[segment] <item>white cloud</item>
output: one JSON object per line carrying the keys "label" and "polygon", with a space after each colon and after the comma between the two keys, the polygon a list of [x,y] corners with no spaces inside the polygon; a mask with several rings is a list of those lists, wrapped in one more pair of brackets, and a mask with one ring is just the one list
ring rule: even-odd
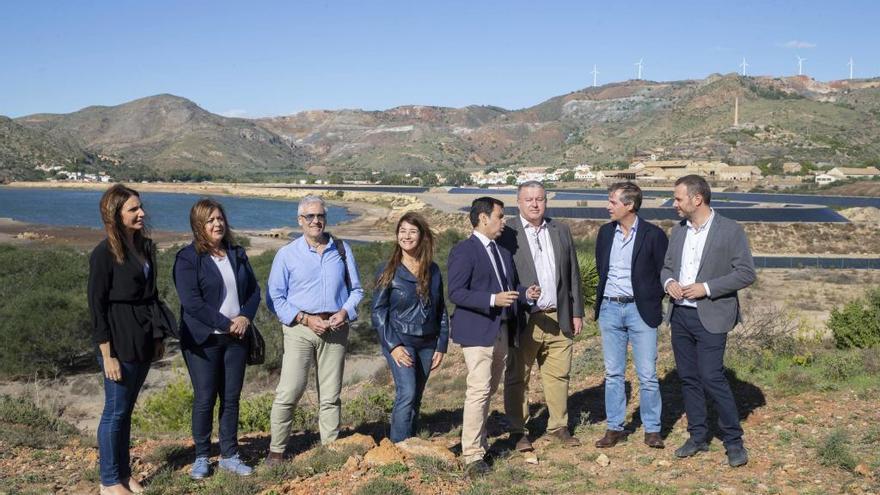
{"label": "white cloud", "polygon": [[248,112],[243,109],[231,109],[220,113],[220,115],[227,117],[234,118],[242,118],[247,116]]}
{"label": "white cloud", "polygon": [[780,45],[785,48],[794,49],[806,49],[815,48],[817,45],[814,43],[798,40],[792,40],[787,42]]}

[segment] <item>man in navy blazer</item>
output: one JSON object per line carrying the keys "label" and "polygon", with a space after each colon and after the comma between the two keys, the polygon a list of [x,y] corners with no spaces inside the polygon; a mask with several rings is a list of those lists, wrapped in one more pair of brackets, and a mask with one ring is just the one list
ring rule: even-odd
{"label": "man in navy blazer", "polygon": [[473,201],[469,217],[474,230],[472,236],[454,246],[450,252],[448,262],[448,297],[456,306],[450,321],[452,340],[461,346],[468,372],[462,431],[462,456],[470,476],[485,474],[490,469],[483,459],[488,449],[486,423],[491,397],[497,388],[503,373],[509,342],[516,343],[518,306],[538,299],[541,290],[536,286],[525,288],[520,285],[510,252],[495,243],[503,229],[504,204],[495,198],[481,197]]}
{"label": "man in navy blazer", "polygon": [[632,345],[634,363],[639,381],[640,401],[640,413],[645,433],[644,443],[653,448],[664,448],[661,432],[661,398],[656,370],[657,348],[657,328],[662,321],[662,300],[665,294],[660,279],[668,243],[667,237],[663,230],[638,216],[642,200],[642,191],[635,183],[619,182],[609,186],[609,199],[607,207],[611,221],[600,228],[596,244],[596,264],[599,276],[595,313],[601,333],[605,366],[605,405],[607,421],[606,434],[594,444],[599,448],[610,448],[625,438],[624,423],[626,412],[625,377],[628,342]]}

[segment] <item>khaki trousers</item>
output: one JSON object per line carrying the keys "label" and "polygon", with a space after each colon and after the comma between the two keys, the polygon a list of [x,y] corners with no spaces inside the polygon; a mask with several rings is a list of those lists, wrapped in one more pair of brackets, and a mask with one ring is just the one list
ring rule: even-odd
{"label": "khaki trousers", "polygon": [[313,365],[316,365],[316,377],[319,406],[319,429],[322,444],[333,442],[338,436],[341,419],[341,404],[340,397],[344,366],[344,359],[349,329],[348,325],[335,331],[328,331],[320,337],[305,325],[296,325],[292,327],[284,325],[283,330],[283,353],[281,373],[270,417],[271,427],[270,452],[281,453],[285,451],[292,425],[293,413],[306,388],[309,373]]}
{"label": "khaki trousers", "polygon": [[551,432],[568,426],[568,411],[567,406],[572,356],[572,340],[562,332],[556,319],[558,313],[532,313],[529,317],[525,331],[521,334],[518,348],[512,349],[508,356],[504,391],[506,412],[512,433],[525,433],[525,424],[529,417],[528,394],[530,377],[533,364],[537,361],[541,377],[545,399],[549,413],[547,432]]}
{"label": "khaki trousers", "polygon": [[505,362],[508,351],[508,337],[504,323],[493,346],[463,346],[462,350],[468,371],[466,395],[463,411],[462,440],[462,458],[466,465],[483,458],[488,450],[487,430],[486,425],[491,397],[497,389],[500,383],[504,372]]}

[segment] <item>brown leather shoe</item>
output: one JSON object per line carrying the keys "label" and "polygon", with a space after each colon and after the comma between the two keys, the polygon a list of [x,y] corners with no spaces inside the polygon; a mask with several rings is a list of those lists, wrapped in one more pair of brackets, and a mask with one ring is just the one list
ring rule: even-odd
{"label": "brown leather shoe", "polygon": [[264,461],[264,466],[271,467],[276,466],[282,464],[284,461],[284,454],[280,453],[272,452],[270,451],[266,457]]}
{"label": "brown leather shoe", "polygon": [[554,438],[557,441],[568,447],[579,447],[581,444],[579,440],[575,437],[571,436],[567,428],[563,427],[556,430],[552,432],[550,432],[550,436]]}
{"label": "brown leather shoe", "polygon": [[529,439],[527,435],[522,433],[515,433],[510,436],[510,440],[515,440],[515,450],[519,452],[528,452],[534,450],[533,446]]}
{"label": "brown leather shoe", "polygon": [[622,431],[606,430],[605,434],[602,438],[595,442],[595,447],[600,448],[610,448],[614,446],[621,441],[625,441],[626,437],[626,432]]}
{"label": "brown leather shoe", "polygon": [[655,432],[653,433],[645,433],[644,442],[647,445],[652,448],[662,449],[666,447],[660,434],[660,433]]}

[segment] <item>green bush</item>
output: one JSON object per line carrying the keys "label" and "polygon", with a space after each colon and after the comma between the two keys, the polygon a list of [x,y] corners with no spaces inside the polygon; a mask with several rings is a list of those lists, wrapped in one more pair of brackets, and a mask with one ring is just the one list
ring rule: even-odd
{"label": "green bush", "polygon": [[841,349],[854,347],[859,348],[868,348],[880,344],[880,288],[873,288],[867,292],[864,298],[849,303],[842,309],[836,309],[832,311],[828,326],[832,333],[836,346]]}
{"label": "green bush", "polygon": [[13,397],[6,395],[0,395],[0,443],[4,443],[10,446],[23,446],[33,448],[45,448],[62,446],[71,436],[78,434],[78,430],[73,426],[62,420],[56,415],[36,405],[29,397]]}
{"label": "green bush", "polygon": [[239,410],[239,418],[238,422],[240,432],[244,433],[255,432],[265,432],[270,431],[270,423],[271,410],[274,399],[274,393],[264,393],[240,401]]}
{"label": "green bush", "polygon": [[393,398],[391,394],[387,389],[373,386],[368,386],[363,389],[359,395],[343,403],[343,417],[345,423],[356,427],[362,424],[370,422],[383,422],[388,420],[393,404]]}
{"label": "green bush", "polygon": [[179,377],[166,385],[162,390],[148,396],[135,410],[132,419],[132,424],[141,431],[155,433],[184,433],[190,431],[192,409],[194,398],[193,391],[190,381],[184,377]]}
{"label": "green bush", "polygon": [[837,467],[849,470],[853,470],[857,463],[856,459],[849,449],[850,440],[845,432],[839,428],[833,430],[824,440],[818,449],[819,462],[823,465]]}
{"label": "green bush", "polygon": [[581,289],[584,299],[585,311],[590,312],[596,303],[596,291],[599,278],[594,255],[591,251],[581,250],[577,250],[577,257],[580,273]]}
{"label": "green bush", "polygon": [[821,368],[822,376],[827,379],[833,381],[844,381],[861,373],[863,370],[861,355],[850,352],[831,352],[820,357],[817,363]]}

